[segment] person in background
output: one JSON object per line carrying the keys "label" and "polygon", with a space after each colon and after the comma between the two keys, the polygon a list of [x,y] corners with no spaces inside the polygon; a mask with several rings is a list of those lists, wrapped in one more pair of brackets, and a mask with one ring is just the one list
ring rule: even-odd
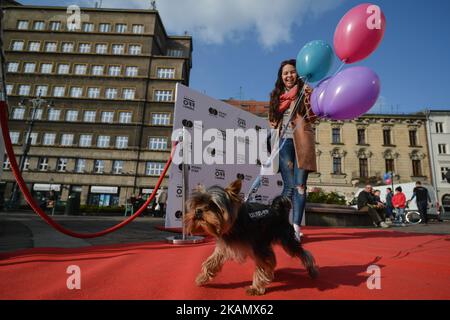
{"label": "person in background", "polygon": [[417,204],[418,210],[421,216],[421,224],[427,224],[428,222],[428,218],[427,213],[428,205],[431,205],[431,199],[427,189],[423,187],[420,181],[416,181],[416,186],[413,191],[413,195],[412,198],[408,201],[408,205],[414,198],[416,198],[416,202]]}
{"label": "person in background", "polygon": [[392,199],[392,202],[394,207],[397,211],[396,217],[395,219],[395,223],[401,225],[401,226],[405,226],[406,218],[405,219],[406,198],[405,194],[403,192],[401,187],[397,187],[395,190],[396,192]]}
{"label": "person in background", "polygon": [[386,210],[386,222],[389,223],[393,221],[394,220],[393,211],[393,206],[392,201],[393,195],[392,188],[387,188],[386,191],[386,200],[385,204]]}
{"label": "person in background", "polygon": [[376,203],[376,205],[375,209],[378,213],[381,218],[385,221],[386,216],[385,205],[382,203],[381,198],[381,191],[379,190],[374,190],[373,192],[373,196]]}
{"label": "person in background", "polygon": [[165,216],[165,212],[167,199],[168,195],[165,187],[163,187],[157,199],[157,202],[159,206],[160,212],[160,216],[163,217]]}
{"label": "person in background", "polygon": [[364,190],[360,192],[358,196],[357,201],[358,210],[361,212],[367,213],[371,218],[374,224],[378,227],[385,228],[390,228],[383,220],[380,216],[376,209],[379,204],[376,202],[372,193],[372,189],[373,189],[371,185],[367,185]]}

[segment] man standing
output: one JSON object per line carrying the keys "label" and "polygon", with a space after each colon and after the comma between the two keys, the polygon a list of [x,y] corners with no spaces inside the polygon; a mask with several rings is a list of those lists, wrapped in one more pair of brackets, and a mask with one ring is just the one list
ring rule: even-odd
{"label": "man standing", "polygon": [[367,185],[364,190],[359,193],[357,201],[358,209],[361,212],[367,213],[371,218],[374,224],[379,227],[384,228],[390,228],[382,219],[376,209],[377,209],[379,203],[376,202],[372,194],[372,189],[373,189],[371,185]]}
{"label": "man standing", "polygon": [[393,206],[392,199],[394,194],[393,193],[391,188],[387,188],[386,191],[386,207],[387,219],[389,219],[389,221],[392,221],[394,217],[393,216]]}
{"label": "man standing", "polygon": [[163,187],[158,197],[157,202],[159,205],[161,217],[165,217],[165,208],[167,200],[168,195],[165,187]]}
{"label": "man standing", "polygon": [[422,219],[421,223],[423,224],[427,224],[428,222],[428,218],[427,214],[428,204],[431,204],[431,199],[427,189],[423,187],[420,181],[416,181],[416,186],[413,191],[413,194],[412,198],[408,201],[412,201],[415,197],[416,199],[417,207]]}

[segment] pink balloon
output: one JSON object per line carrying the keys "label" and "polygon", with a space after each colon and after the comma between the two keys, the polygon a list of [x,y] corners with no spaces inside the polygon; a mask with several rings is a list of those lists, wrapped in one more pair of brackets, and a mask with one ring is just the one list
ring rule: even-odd
{"label": "pink balloon", "polygon": [[336,29],[334,37],[334,45],[337,56],[344,62],[348,64],[357,62],[366,58],[376,50],[383,39],[386,28],[386,19],[384,14],[379,6],[369,3],[365,3],[352,8],[340,21]]}
{"label": "pink balloon", "polygon": [[390,185],[392,182],[392,180],[390,179],[386,179],[385,181],[387,185]]}

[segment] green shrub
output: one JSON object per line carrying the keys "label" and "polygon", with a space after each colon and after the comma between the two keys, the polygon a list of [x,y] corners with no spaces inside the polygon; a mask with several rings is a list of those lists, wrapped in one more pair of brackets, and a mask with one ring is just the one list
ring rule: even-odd
{"label": "green shrub", "polygon": [[322,190],[323,189],[319,189],[308,193],[307,202],[312,203],[331,204],[342,205],[346,205],[346,203],[345,196],[339,195],[339,194],[335,192],[327,193]]}

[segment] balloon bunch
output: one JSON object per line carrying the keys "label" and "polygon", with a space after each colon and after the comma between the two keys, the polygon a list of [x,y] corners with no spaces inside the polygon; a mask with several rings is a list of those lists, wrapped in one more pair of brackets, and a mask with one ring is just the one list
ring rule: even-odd
{"label": "balloon bunch", "polygon": [[311,97],[311,109],[317,116],[337,120],[349,120],[359,117],[371,109],[378,99],[380,92],[380,80],[376,73],[367,67],[357,66],[340,71],[345,64],[351,64],[365,59],[375,51],[383,39],[386,27],[386,18],[379,7],[368,2],[357,6],[346,13],[337,26],[334,37],[334,45],[336,54],[342,62],[341,66],[334,76],[325,78],[333,65],[334,57],[332,48],[326,42],[319,40],[313,41],[305,45],[300,51],[297,57],[297,69],[300,76],[308,82],[316,82],[322,80],[315,88]]}
{"label": "balloon bunch", "polygon": [[384,180],[386,184],[387,185],[391,185],[393,181],[392,178],[392,174],[390,173],[385,173],[384,176]]}

